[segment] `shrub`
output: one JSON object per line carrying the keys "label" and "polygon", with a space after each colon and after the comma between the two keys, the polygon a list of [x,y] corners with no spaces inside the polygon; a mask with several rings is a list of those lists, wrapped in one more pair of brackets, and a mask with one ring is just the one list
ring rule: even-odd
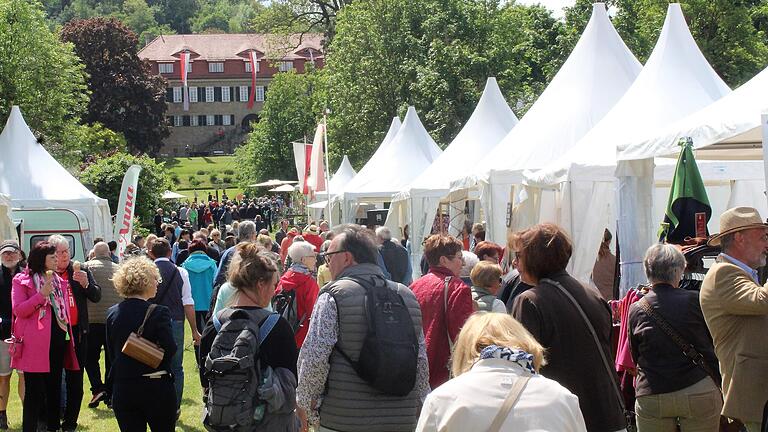
{"label": "shrub", "polygon": [[232,176],[233,174],[234,176],[234,170],[230,169],[227,169],[222,172],[226,175]]}
{"label": "shrub", "polygon": [[231,184],[232,182],[232,177],[226,176],[224,177],[223,178],[223,183],[227,184]]}
{"label": "shrub", "polygon": [[209,178],[212,183],[216,183],[218,179],[218,175],[216,174],[211,174],[209,177]]}
{"label": "shrub", "polygon": [[199,170],[195,173],[198,175],[205,175],[206,173],[206,171],[204,170]]}

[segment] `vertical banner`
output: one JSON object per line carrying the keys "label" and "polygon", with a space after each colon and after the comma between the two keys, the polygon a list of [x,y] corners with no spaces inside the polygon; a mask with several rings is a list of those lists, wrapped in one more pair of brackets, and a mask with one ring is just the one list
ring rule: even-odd
{"label": "vertical banner", "polygon": [[309,170],[310,174],[308,183],[312,195],[326,190],[324,153],[324,145],[325,128],[323,123],[319,123],[317,127],[312,146]]}
{"label": "vertical banner", "polygon": [[251,91],[249,95],[248,103],[247,108],[252,109],[254,105],[256,89],[256,81],[258,61],[256,51],[252,50],[249,51],[249,55],[251,66],[251,76],[252,80]]}
{"label": "vertical banner", "polygon": [[133,219],[136,200],[137,185],[139,176],[141,169],[140,165],[132,165],[126,172],[122,183],[115,220],[114,233],[114,238],[117,242],[118,246],[116,253],[122,261],[125,248],[131,241]]}
{"label": "vertical banner", "polygon": [[294,158],[298,181],[301,186],[301,190],[304,195],[308,195],[309,191],[308,190],[309,181],[308,180],[312,149],[312,144],[297,142],[293,142]]}
{"label": "vertical banner", "polygon": [[181,78],[183,86],[183,110],[188,112],[189,108],[189,94],[188,77],[190,60],[190,56],[189,51],[185,51],[180,54],[180,70]]}
{"label": "vertical banner", "polygon": [[768,199],[768,134],[768,112],[766,112],[761,114],[762,136],[762,146],[763,156],[765,175],[765,195],[764,199]]}

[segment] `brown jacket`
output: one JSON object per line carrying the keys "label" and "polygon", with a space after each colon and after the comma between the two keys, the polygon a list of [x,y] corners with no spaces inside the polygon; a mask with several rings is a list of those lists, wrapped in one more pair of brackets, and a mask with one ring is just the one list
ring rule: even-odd
{"label": "brown jacket", "polygon": [[761,422],[763,409],[768,397],[768,345],[765,341],[768,330],[768,288],[756,284],[747,273],[721,256],[708,272],[701,287],[700,301],[705,320],[713,338],[715,352],[719,360],[724,398],[723,415],[741,420],[743,422]]}
{"label": "brown jacket", "polygon": [[[594,339],[581,315],[571,301],[557,288],[547,283],[540,284],[517,296],[511,313],[546,349],[547,365],[541,369],[542,375],[556,381],[576,395],[588,430],[592,432],[612,432],[626,428],[624,414],[617,396],[613,379],[607,373]],[[586,287],[564,271],[548,277],[558,282],[574,297],[584,311],[598,335],[600,346],[610,362],[612,358],[610,344],[612,325],[611,314],[607,304],[595,290]]]}

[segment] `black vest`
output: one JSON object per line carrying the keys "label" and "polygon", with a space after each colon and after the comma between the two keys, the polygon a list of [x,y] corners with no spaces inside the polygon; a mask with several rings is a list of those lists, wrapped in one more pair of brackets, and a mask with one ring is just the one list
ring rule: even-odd
{"label": "black vest", "polygon": [[408,264],[409,258],[407,250],[403,247],[391,241],[386,241],[378,247],[386,267],[391,276],[392,281],[400,283],[404,283],[406,279],[408,271]]}
{"label": "black vest", "polygon": [[163,305],[169,308],[172,321],[183,321],[185,316],[182,300],[182,291],[183,281],[180,272],[176,266],[169,261],[162,260],[154,262],[159,269],[161,275],[162,281],[158,286],[157,292],[155,298],[148,300],[152,303]]}

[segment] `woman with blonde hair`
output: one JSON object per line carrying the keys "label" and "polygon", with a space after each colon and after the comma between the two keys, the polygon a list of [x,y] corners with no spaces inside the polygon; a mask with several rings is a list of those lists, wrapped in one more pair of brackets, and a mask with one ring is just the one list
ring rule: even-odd
{"label": "woman with blonde hair", "polygon": [[420,432],[439,431],[443,432],[472,430],[495,432],[502,430],[509,431],[587,431],[578,403],[578,398],[556,382],[540,375],[538,371],[545,364],[544,349],[522,325],[505,313],[481,313],[472,314],[459,334],[452,358],[451,370],[454,378],[433,391],[426,398],[416,430]]}

